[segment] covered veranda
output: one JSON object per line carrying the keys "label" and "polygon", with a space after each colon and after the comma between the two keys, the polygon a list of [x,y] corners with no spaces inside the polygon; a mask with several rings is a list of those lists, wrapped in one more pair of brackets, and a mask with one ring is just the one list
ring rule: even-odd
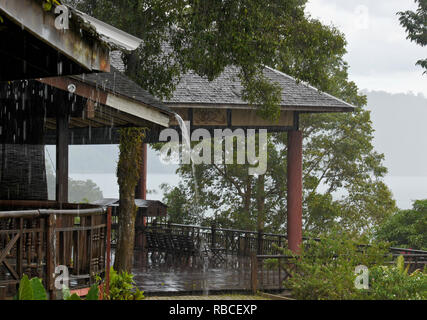
{"label": "covered veranda", "polygon": [[[38,1],[20,0],[15,1],[0,1],[0,14],[4,21],[0,33],[11,41],[1,43],[0,52],[2,59],[0,65],[1,80],[6,81],[0,84],[0,163],[0,299],[14,295],[16,286],[23,274],[41,277],[52,299],[57,288],[54,283],[56,267],[63,266],[68,267],[71,289],[86,288],[93,283],[95,274],[108,277],[110,234],[107,211],[101,206],[68,203],[68,149],[70,144],[104,144],[117,143],[119,127],[147,127],[153,135],[169,124],[170,110],[122,74],[110,66],[110,49],[133,50],[140,44],[134,37],[70,8],[70,24],[67,30],[58,30],[55,24],[55,12],[44,10]],[[56,144],[56,201],[47,201],[47,188],[44,153],[45,144]]]}

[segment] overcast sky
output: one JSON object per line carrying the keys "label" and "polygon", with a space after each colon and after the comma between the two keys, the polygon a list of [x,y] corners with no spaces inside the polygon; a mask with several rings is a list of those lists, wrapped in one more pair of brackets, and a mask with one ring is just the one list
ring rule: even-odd
{"label": "overcast sky", "polygon": [[419,46],[407,40],[405,31],[399,24],[397,12],[417,8],[414,0],[310,0],[307,6],[307,12],[327,25],[333,25],[345,33],[348,44],[347,49],[348,53],[345,58],[350,67],[350,79],[356,82],[360,89],[381,90],[394,93],[405,92],[423,93],[427,98],[427,75],[423,76],[421,67],[415,65],[416,61],[427,57],[427,48]]}

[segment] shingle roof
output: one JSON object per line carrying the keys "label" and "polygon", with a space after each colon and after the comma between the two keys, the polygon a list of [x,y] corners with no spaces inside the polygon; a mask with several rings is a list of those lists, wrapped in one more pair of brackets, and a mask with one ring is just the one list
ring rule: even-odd
{"label": "shingle roof", "polygon": [[[230,66],[226,68],[222,74],[212,81],[199,76],[193,72],[183,75],[174,92],[171,98],[163,102],[170,105],[188,104],[213,105],[226,105],[230,107],[234,105],[245,105],[249,104],[241,99],[241,93],[243,88],[239,76],[239,71],[237,67]],[[269,67],[265,67],[264,74],[269,80],[280,85],[282,89],[282,97],[281,108],[296,110],[321,111],[327,110],[334,111],[353,111],[355,107],[333,96],[323,92],[303,82],[299,82],[291,76]],[[124,70],[124,65],[119,51],[114,51],[110,55],[112,65],[119,70]]]}
{"label": "shingle roof", "polygon": [[111,73],[96,73],[74,76],[75,78],[79,80],[115,94],[121,95],[134,100],[163,111],[170,114],[172,112],[164,103],[160,101],[133,81],[127,77],[121,72],[112,66],[111,67]]}
{"label": "shingle roof", "polygon": [[[248,104],[241,97],[242,85],[238,76],[238,69],[235,67],[227,67],[223,73],[217,78],[210,82],[207,78],[203,78],[191,72],[183,76],[174,93],[171,99],[164,102],[174,104],[200,104],[231,105],[244,105]],[[317,109],[342,109],[348,111],[352,111],[354,106],[330,95],[322,92],[311,86],[301,82],[298,83],[294,78],[269,67],[265,67],[264,74],[269,80],[280,85],[282,89],[282,100],[281,104],[282,108],[295,109],[303,108],[316,110]]]}

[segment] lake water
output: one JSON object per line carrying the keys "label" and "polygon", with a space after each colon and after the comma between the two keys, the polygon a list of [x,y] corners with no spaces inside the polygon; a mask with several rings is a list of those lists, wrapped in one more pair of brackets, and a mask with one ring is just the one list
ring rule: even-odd
{"label": "lake water", "polygon": [[[420,177],[408,176],[389,176],[385,178],[385,183],[390,187],[397,202],[398,207],[402,209],[408,209],[412,207],[412,203],[414,200],[427,199],[427,177],[425,176]],[[108,174],[87,174],[89,173],[79,174],[75,173],[70,175],[71,179],[84,180],[91,179],[100,187],[105,198],[118,198],[118,187],[116,175],[114,173]],[[153,193],[149,194],[149,198],[155,200],[162,200],[163,194],[160,188],[160,184],[167,183],[173,186],[178,185],[179,177],[173,174],[152,174],[148,173],[147,180],[147,189],[156,191]]]}

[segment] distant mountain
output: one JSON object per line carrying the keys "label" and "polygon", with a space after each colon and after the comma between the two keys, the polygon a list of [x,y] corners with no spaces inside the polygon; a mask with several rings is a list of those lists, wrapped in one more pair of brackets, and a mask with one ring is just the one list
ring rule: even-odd
{"label": "distant mountain", "polygon": [[381,91],[364,91],[368,98],[368,108],[371,112],[371,118],[375,132],[375,138],[374,145],[377,151],[385,154],[385,163],[389,170],[389,175],[394,176],[427,176],[427,98],[421,94],[415,95],[410,93],[406,94],[392,94]]}

